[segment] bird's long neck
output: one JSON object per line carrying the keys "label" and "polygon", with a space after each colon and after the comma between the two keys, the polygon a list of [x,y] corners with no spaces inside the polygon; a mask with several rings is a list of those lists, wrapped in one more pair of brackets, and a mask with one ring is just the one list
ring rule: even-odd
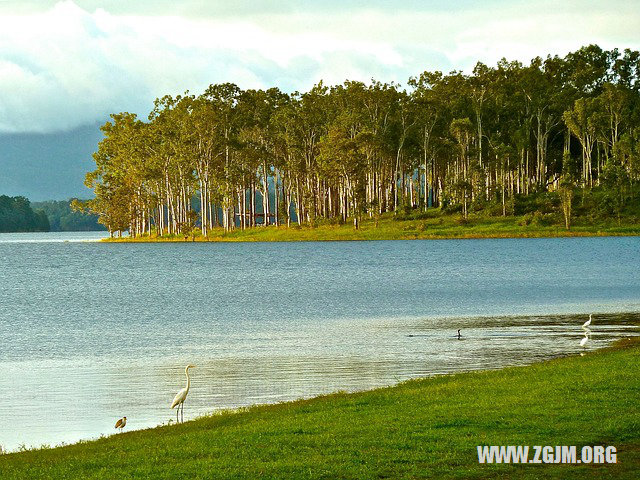
{"label": "bird's long neck", "polygon": [[188,371],[189,370],[188,366],[185,370],[187,381],[186,387],[187,393],[190,387],[190,379]]}

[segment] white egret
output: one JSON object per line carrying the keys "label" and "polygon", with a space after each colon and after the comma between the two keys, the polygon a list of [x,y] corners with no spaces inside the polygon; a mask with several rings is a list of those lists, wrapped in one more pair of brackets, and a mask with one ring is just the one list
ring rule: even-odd
{"label": "white egret", "polygon": [[187,383],[185,387],[178,392],[174,398],[171,404],[172,409],[177,406],[176,415],[176,422],[178,422],[178,413],[181,412],[181,421],[183,421],[183,415],[184,403],[188,394],[190,386],[189,368],[195,368],[195,366],[190,364],[185,369],[185,374],[187,379]]}
{"label": "white egret", "polygon": [[591,334],[591,330],[588,328],[590,325],[592,321],[592,314],[589,315],[589,320],[584,323],[581,328],[584,332],[584,337],[580,342],[580,346],[583,347],[586,345],[589,340],[589,335]]}
{"label": "white egret", "polygon": [[126,426],[127,418],[125,415],[123,418],[121,418],[116,422],[115,427],[116,429],[120,429],[120,432],[122,432],[122,429]]}

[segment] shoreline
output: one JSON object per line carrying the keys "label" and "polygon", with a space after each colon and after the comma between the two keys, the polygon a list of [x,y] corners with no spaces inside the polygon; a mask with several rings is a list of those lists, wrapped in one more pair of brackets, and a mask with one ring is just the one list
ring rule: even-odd
{"label": "shoreline", "polygon": [[[108,243],[169,243],[222,242],[226,243],[332,241],[436,240],[488,239],[551,238],[620,237],[640,236],[640,218],[628,215],[617,221],[611,218],[591,219],[587,217],[576,218],[570,230],[566,230],[564,225],[531,220],[528,216],[489,217],[473,214],[466,218],[437,211],[415,213],[409,216],[396,216],[387,213],[377,218],[363,218],[358,229],[354,229],[351,223],[321,223],[314,226],[293,224],[248,227],[244,230],[239,227],[227,232],[221,227],[211,228],[206,237],[201,235],[198,228],[188,234],[174,234],[158,236],[155,232],[140,235],[135,238],[128,236],[110,238],[106,231],[80,232],[43,232],[43,235],[53,234],[61,237],[52,241],[66,242],[65,235],[100,235],[104,238],[80,239],[85,242],[101,241]],[[31,233],[6,233],[13,236],[23,235],[27,238]]]}
{"label": "shoreline", "polygon": [[180,424],[133,431],[60,447],[14,452],[0,456],[0,477],[7,478],[41,477],[46,472],[48,478],[101,478],[107,474],[116,477],[164,477],[170,467],[173,475],[193,476],[202,470],[223,477],[242,478],[266,476],[271,478],[298,477],[311,470],[332,478],[367,478],[384,474],[393,478],[413,478],[421,473],[444,477],[454,465],[482,477],[500,472],[519,478],[533,478],[541,474],[540,469],[524,465],[478,465],[474,445],[600,445],[615,445],[618,449],[618,465],[576,465],[546,464],[544,473],[565,478],[600,478],[609,474],[635,471],[640,464],[640,432],[634,431],[634,413],[628,409],[640,384],[632,363],[640,354],[640,338],[634,336],[582,356],[572,355],[536,362],[530,365],[437,376],[406,381],[394,386],[354,393],[336,393],[291,402],[256,406],[208,415]]}
{"label": "shoreline", "polygon": [[399,220],[388,217],[381,220],[376,224],[375,220],[365,220],[357,230],[350,225],[290,226],[260,226],[226,232],[220,227],[213,228],[206,237],[201,235],[167,235],[161,236],[145,234],[137,237],[105,238],[102,242],[125,243],[150,243],[241,242],[293,242],[316,241],[372,241],[395,240],[419,240],[545,238],[628,237],[640,236],[640,224],[631,222],[620,225],[602,224],[590,224],[576,225],[570,231],[558,226],[524,225],[517,224],[517,218],[488,219],[484,218],[471,219],[466,223],[460,224],[458,219],[441,216],[425,220]]}
{"label": "shoreline", "polygon": [[639,237],[640,233],[608,233],[580,233],[564,235],[529,234],[517,235],[479,235],[457,236],[422,236],[370,239],[362,238],[346,239],[342,238],[328,239],[290,239],[282,240],[248,239],[216,237],[197,237],[192,239],[157,237],[137,237],[107,238],[96,240],[87,240],[86,243],[100,242],[109,243],[291,243],[314,242],[358,242],[381,241],[442,240],[472,240],[495,239],[540,239],[563,238],[592,238],[615,237]]}
{"label": "shoreline", "polygon": [[[407,383],[416,382],[422,382],[445,377],[455,377],[514,369],[528,368],[558,360],[578,357],[624,348],[628,341],[635,342],[640,349],[640,331],[633,332],[630,336],[611,341],[608,345],[596,348],[585,352],[557,353],[528,363],[512,365],[504,365],[494,368],[472,368],[446,373],[438,373],[412,378],[388,385],[352,391],[338,390],[328,393],[300,397],[296,399],[270,403],[258,403],[232,408],[223,408],[205,413],[188,420],[183,424],[190,424],[211,418],[241,414],[256,409],[268,408],[291,405],[301,402],[311,402],[338,395],[355,396],[361,394],[373,393],[384,390],[398,388]],[[13,450],[3,449],[0,443],[0,463],[3,456],[24,453],[56,450],[88,444],[119,437],[121,433],[103,434],[78,440],[70,443],[63,442],[54,445],[46,444],[27,446],[23,445]],[[170,419],[167,423],[162,422],[154,426],[149,426],[125,431],[124,433],[147,432],[153,432],[162,429],[180,426],[184,423],[177,424]],[[612,316],[639,315],[640,311],[633,312],[593,313],[598,316],[607,315]],[[570,314],[562,315],[550,314],[548,315],[540,315],[541,318],[561,316],[576,317],[582,316],[584,314]],[[629,325],[639,329],[640,325],[631,320]],[[520,315],[512,315],[508,317],[518,318]],[[419,337],[422,335],[416,334],[408,337]],[[495,316],[486,316],[490,318]]]}

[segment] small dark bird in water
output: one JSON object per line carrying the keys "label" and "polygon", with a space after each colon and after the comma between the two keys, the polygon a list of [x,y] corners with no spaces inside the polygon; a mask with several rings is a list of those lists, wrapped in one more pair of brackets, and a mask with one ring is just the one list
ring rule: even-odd
{"label": "small dark bird in water", "polygon": [[461,331],[459,328],[457,331],[457,338],[460,339],[461,339]]}

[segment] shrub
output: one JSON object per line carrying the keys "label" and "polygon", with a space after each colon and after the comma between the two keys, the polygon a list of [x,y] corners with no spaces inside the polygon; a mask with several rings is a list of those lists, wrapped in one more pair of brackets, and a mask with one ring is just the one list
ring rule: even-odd
{"label": "shrub", "polygon": [[442,213],[439,209],[434,208],[430,208],[430,209],[415,214],[414,217],[417,220],[424,220],[436,218],[440,217]]}
{"label": "shrub", "polygon": [[485,212],[488,216],[502,216],[503,212],[503,207],[501,203],[493,203],[489,205],[486,207]]}
{"label": "shrub", "polygon": [[524,215],[530,213],[534,213],[538,211],[544,214],[549,213],[553,213],[560,207],[560,198],[556,192],[540,192],[527,195],[520,194],[515,196],[514,201],[514,215]]}
{"label": "shrub", "polygon": [[443,206],[442,212],[446,214],[462,213],[462,205],[460,204],[451,204],[444,207]]}
{"label": "shrub", "polygon": [[531,224],[532,223],[533,215],[532,213],[527,213],[522,217],[520,221],[518,221],[518,225],[523,226],[527,226]]}
{"label": "shrub", "polygon": [[518,223],[519,225],[524,226],[532,225],[533,226],[548,226],[554,223],[556,219],[555,214],[549,213],[550,214],[545,214],[540,211],[536,211],[525,214],[522,218]]}

